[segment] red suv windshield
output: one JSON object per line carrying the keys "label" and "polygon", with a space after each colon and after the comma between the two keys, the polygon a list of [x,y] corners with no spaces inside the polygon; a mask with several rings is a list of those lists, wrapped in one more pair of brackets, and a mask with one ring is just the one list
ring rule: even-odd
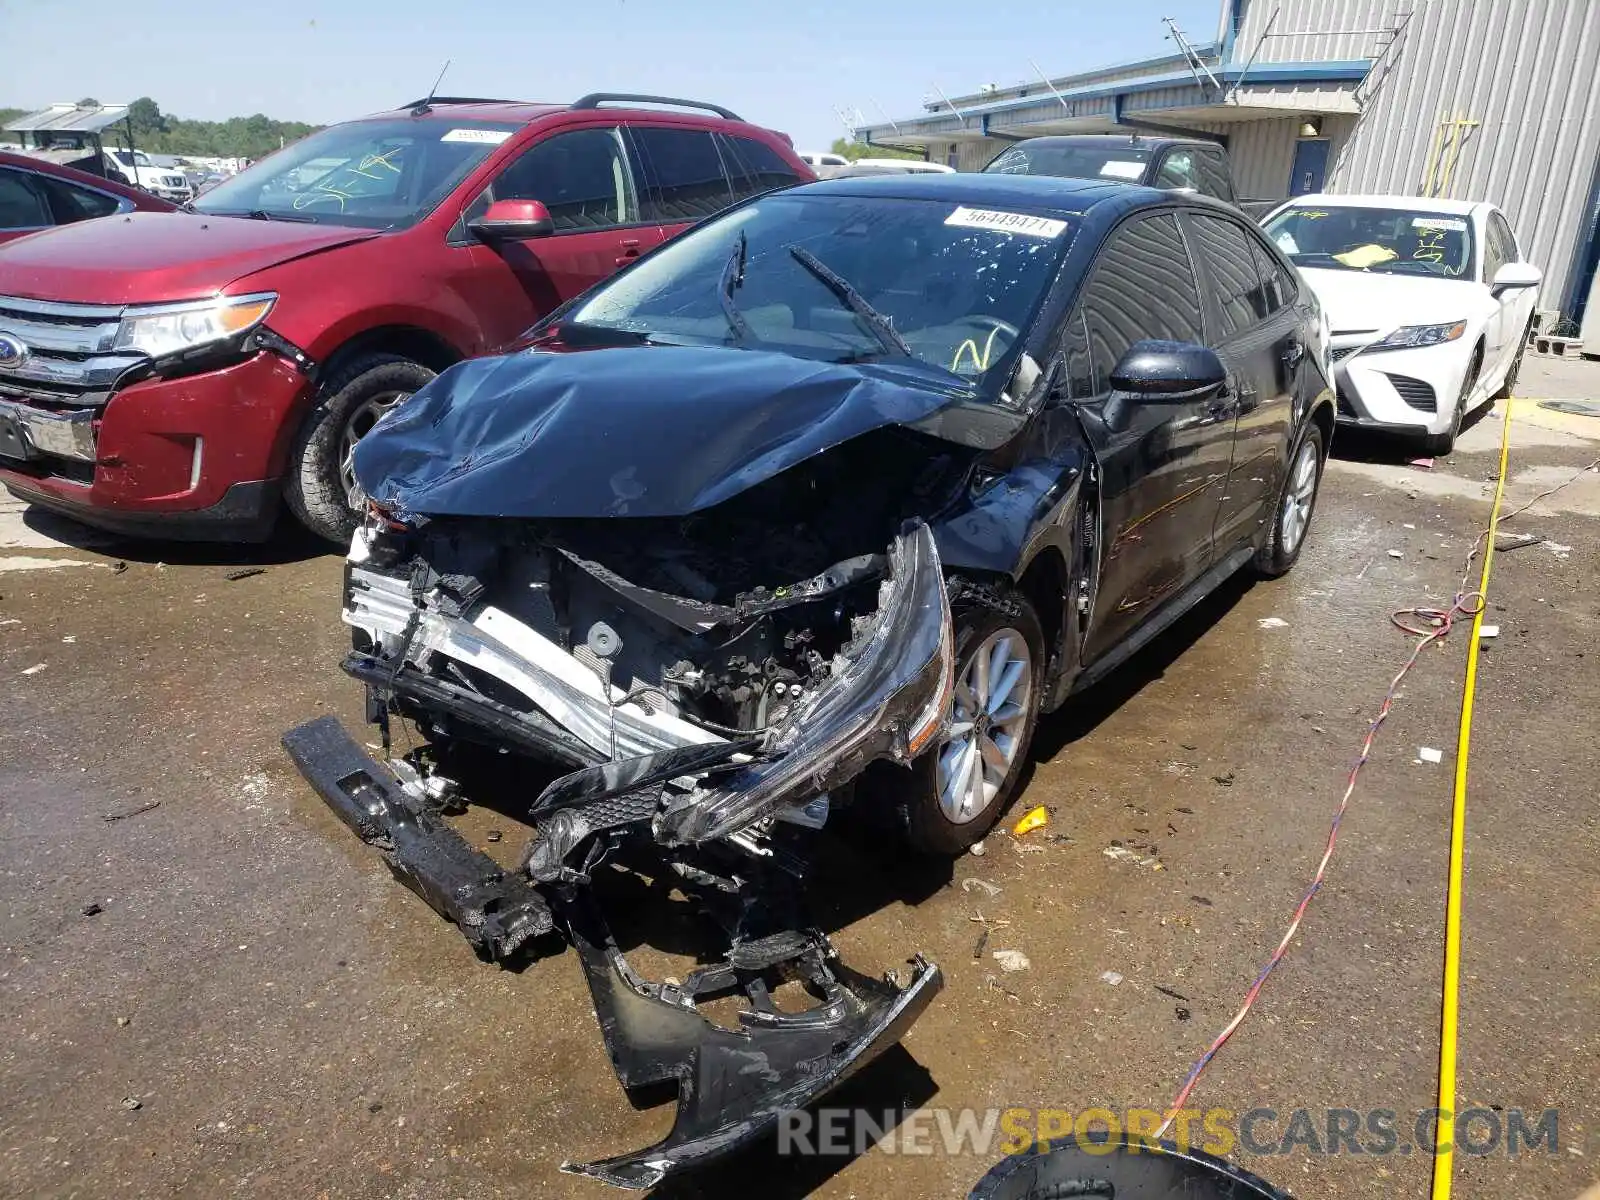
{"label": "red suv windshield", "polygon": [[407,227],[425,216],[481,161],[520,127],[514,124],[410,118],[352,122],[320,130],[214,188],[193,205],[203,213],[387,229]]}

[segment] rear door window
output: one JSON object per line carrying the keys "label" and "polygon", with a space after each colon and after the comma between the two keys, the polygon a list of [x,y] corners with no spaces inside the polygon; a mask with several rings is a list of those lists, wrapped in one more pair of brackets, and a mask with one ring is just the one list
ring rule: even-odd
{"label": "rear door window", "polygon": [[1251,245],[1251,236],[1234,221],[1192,211],[1188,216],[1196,251],[1211,282],[1211,288],[1223,325],[1220,333],[1223,338],[1252,328],[1268,315],[1269,310]]}
{"label": "rear door window", "polygon": [[1250,241],[1258,272],[1263,288],[1263,299],[1267,315],[1295,303],[1300,294],[1295,271],[1256,237],[1251,236]]}
{"label": "rear door window", "polygon": [[643,219],[664,224],[690,223],[714,214],[729,206],[735,200],[713,133],[709,130],[631,125],[630,131],[639,155],[643,176]]}
{"label": "rear door window", "polygon": [[51,217],[41,192],[33,186],[33,173],[0,167],[0,229],[10,230],[40,228],[51,224]]}
{"label": "rear door window", "polygon": [[771,147],[757,140],[736,135],[718,134],[716,137],[722,148],[729,175],[732,181],[735,200],[789,186],[799,182],[799,174]]}
{"label": "rear door window", "polygon": [[547,206],[557,232],[601,229],[634,222],[638,219],[632,178],[616,127],[601,127],[560,133],[541,141],[512,161],[494,180],[468,212],[469,220],[481,214],[491,200],[511,199],[536,200]]}

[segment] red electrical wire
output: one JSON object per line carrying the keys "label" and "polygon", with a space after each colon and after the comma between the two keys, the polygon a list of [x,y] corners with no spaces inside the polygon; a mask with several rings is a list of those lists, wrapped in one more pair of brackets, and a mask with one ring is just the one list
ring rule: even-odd
{"label": "red electrical wire", "polygon": [[[1468,588],[1472,565],[1490,532],[1486,529],[1480,532],[1466,558],[1463,577],[1449,609],[1417,607],[1397,610],[1389,616],[1393,625],[1419,640],[1391,682],[1379,710],[1369,726],[1361,751],[1350,771],[1346,787],[1332,821],[1326,847],[1312,881],[1298,905],[1282,939],[1250,987],[1238,1011],[1191,1068],[1154,1136],[1159,1140],[1182,1109],[1203,1070],[1245,1019],[1270,974],[1285,954],[1313,897],[1320,889],[1362,767],[1367,763],[1375,736],[1391,711],[1399,686],[1426,647],[1446,639],[1458,617],[1474,618],[1487,601],[1480,592]],[[1499,520],[1502,524],[1573,482],[1588,471],[1600,468],[1599,458],[1557,486],[1539,494]]]}

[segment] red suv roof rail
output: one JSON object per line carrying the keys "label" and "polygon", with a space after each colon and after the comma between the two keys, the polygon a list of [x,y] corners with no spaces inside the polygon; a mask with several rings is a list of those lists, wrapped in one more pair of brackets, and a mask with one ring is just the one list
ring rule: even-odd
{"label": "red suv roof rail", "polygon": [[665,105],[709,111],[729,120],[742,121],[741,117],[727,108],[715,104],[659,95],[597,92],[583,96],[568,107],[573,110],[597,109],[604,104],[648,104]]}

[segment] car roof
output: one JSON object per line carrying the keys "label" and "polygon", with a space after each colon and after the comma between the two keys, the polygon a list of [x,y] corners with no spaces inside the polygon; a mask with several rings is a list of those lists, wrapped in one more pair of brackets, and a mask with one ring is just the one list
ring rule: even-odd
{"label": "car roof", "polygon": [[1115,143],[1131,149],[1159,149],[1177,145],[1196,145],[1220,147],[1220,142],[1194,137],[1149,136],[1142,134],[1107,134],[1094,134],[1049,135],[1023,139],[1015,144],[1048,146],[1053,145],[1104,145]]}
{"label": "car roof", "polygon": [[1172,194],[1136,185],[1054,177],[971,173],[915,173],[862,177],[844,177],[805,184],[789,191],[816,194],[944,201],[949,203],[1041,209],[1065,215],[1078,215],[1107,200],[1141,193],[1153,201],[1171,199]]}
{"label": "car roof", "polygon": [[1486,202],[1423,197],[1404,195],[1352,195],[1313,193],[1292,197],[1286,203],[1304,206],[1365,208],[1389,208],[1445,215],[1469,215],[1478,210],[1493,207]]}
{"label": "car roof", "polygon": [[366,119],[411,118],[421,120],[459,121],[485,121],[524,124],[551,113],[566,110],[567,104],[495,100],[477,100],[464,102],[435,101],[434,105],[422,111],[412,108],[402,108],[371,114]]}

